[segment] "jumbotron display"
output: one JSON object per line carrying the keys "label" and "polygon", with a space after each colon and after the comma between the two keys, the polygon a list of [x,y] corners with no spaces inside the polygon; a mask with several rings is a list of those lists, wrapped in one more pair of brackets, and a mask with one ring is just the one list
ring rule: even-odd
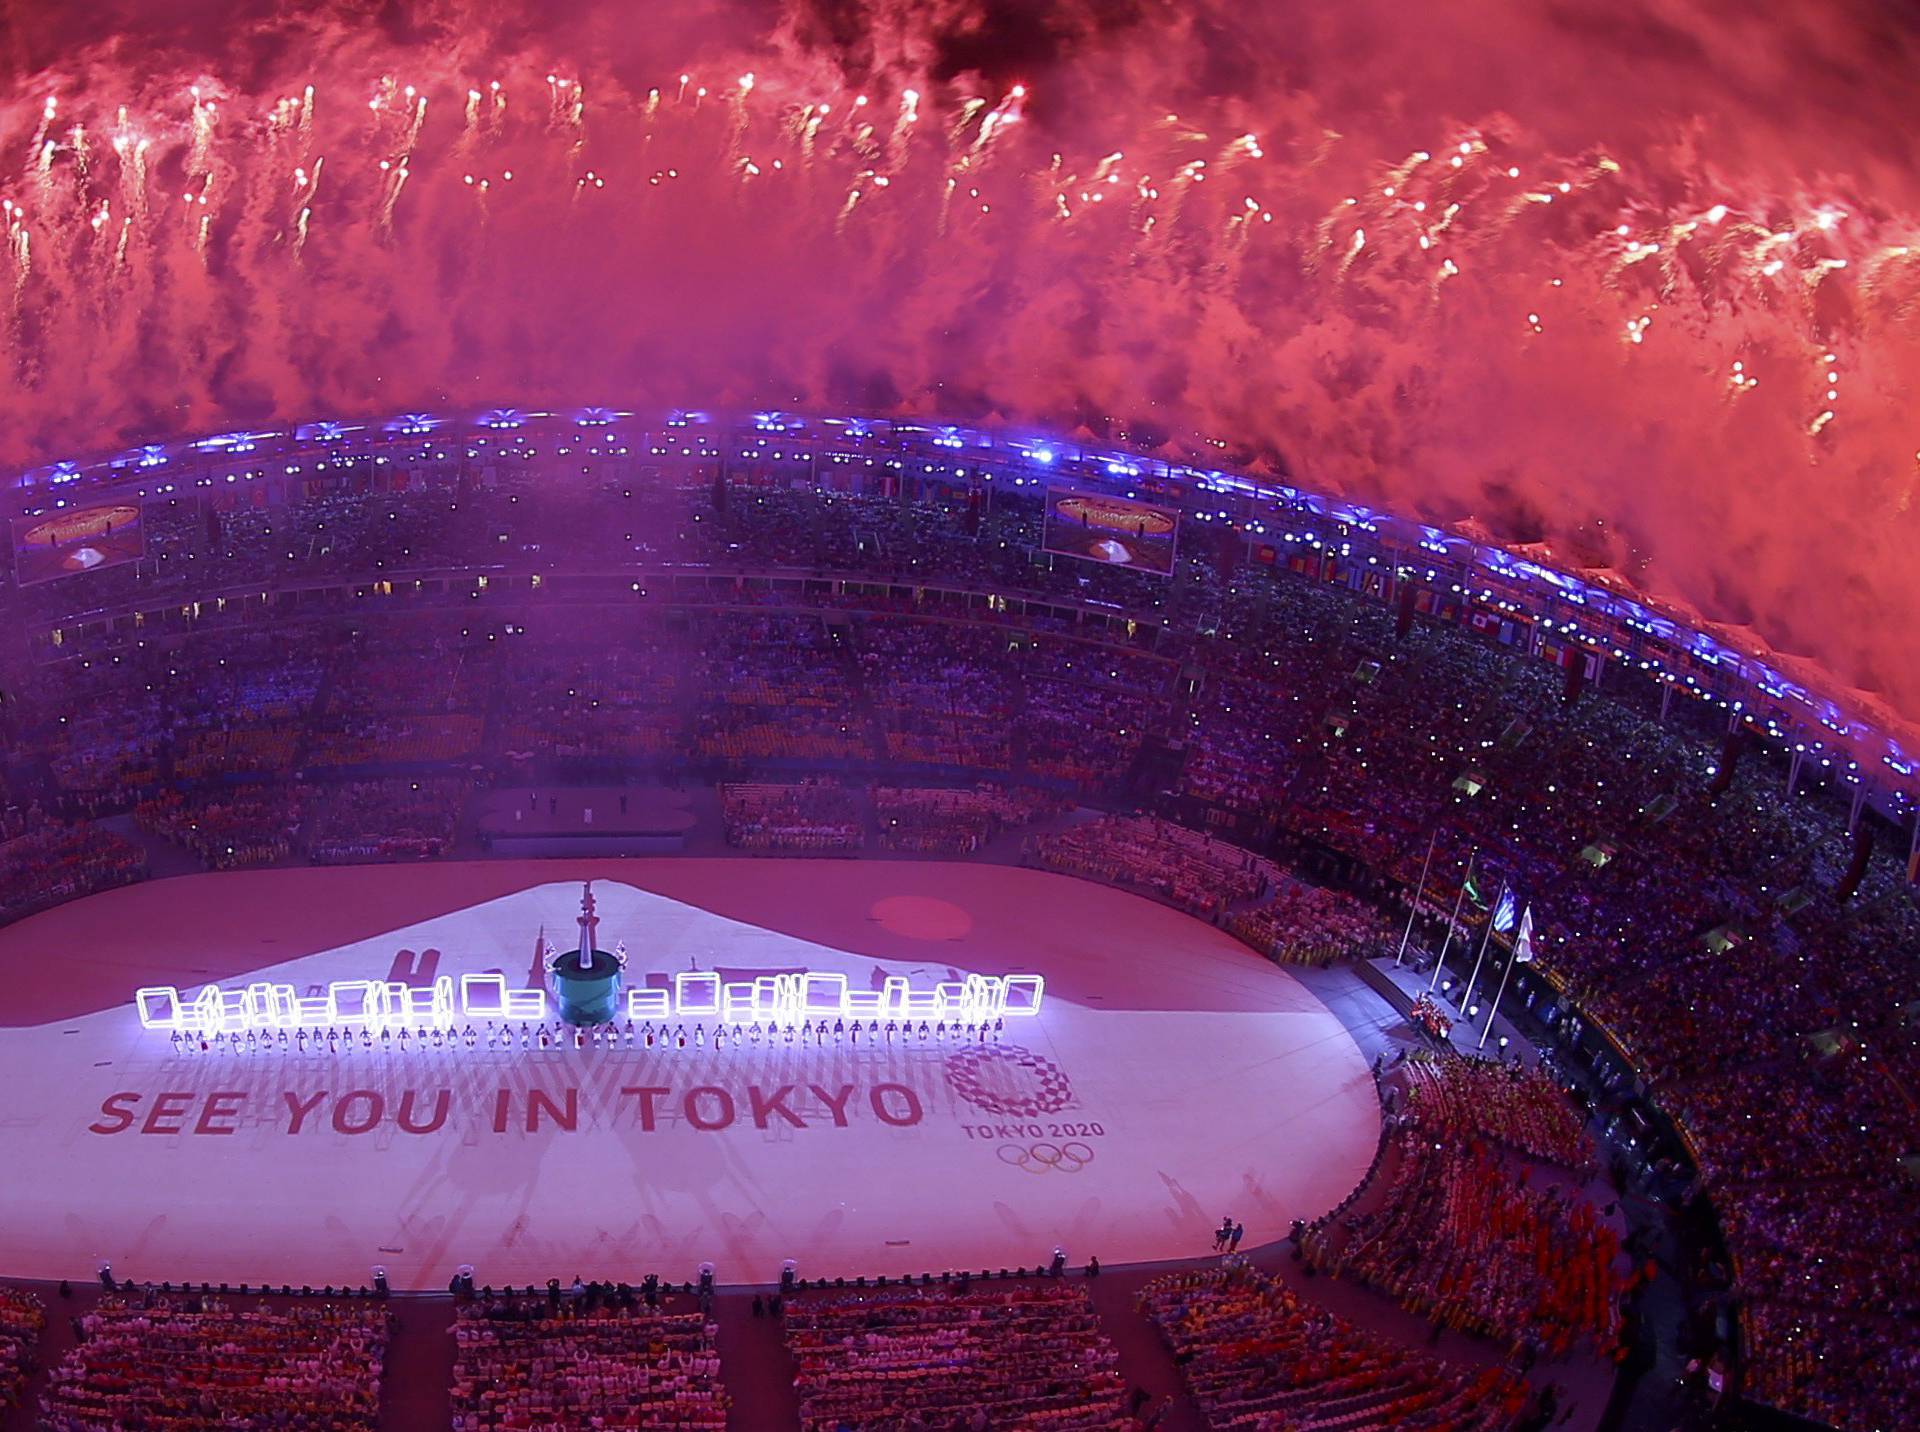
{"label": "jumbotron display", "polygon": [[1044,538],[1046,550],[1085,559],[1167,574],[1173,570],[1178,527],[1178,511],[1128,498],[1062,489],[1048,494]]}
{"label": "jumbotron display", "polygon": [[144,551],[141,507],[135,503],[86,508],[26,519],[14,519],[12,530],[15,580],[24,585],[138,560]]}

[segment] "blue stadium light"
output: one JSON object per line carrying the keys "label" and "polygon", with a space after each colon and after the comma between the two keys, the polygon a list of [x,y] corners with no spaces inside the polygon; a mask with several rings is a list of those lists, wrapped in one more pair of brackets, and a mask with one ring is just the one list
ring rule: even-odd
{"label": "blue stadium light", "polygon": [[525,415],[518,410],[510,408],[502,408],[489,411],[480,415],[479,422],[481,426],[497,430],[505,430],[518,429],[525,424]]}
{"label": "blue stadium light", "polygon": [[239,453],[254,451],[259,440],[276,436],[273,432],[234,432],[205,438],[191,444],[196,451],[209,452],[221,451]]}
{"label": "blue stadium light", "polygon": [[349,433],[360,430],[359,425],[349,425],[334,421],[320,421],[299,426],[295,431],[296,440],[303,442],[316,442],[329,443],[343,440]]}
{"label": "blue stadium light", "polygon": [[389,421],[385,426],[386,432],[414,436],[429,434],[441,424],[441,419],[425,413],[407,413]]}

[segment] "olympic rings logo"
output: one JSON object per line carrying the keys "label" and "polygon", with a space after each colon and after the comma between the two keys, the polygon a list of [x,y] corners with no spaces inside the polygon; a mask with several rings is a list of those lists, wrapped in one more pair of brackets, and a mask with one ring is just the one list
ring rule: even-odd
{"label": "olympic rings logo", "polygon": [[1094,1159],[1094,1151],[1090,1145],[1076,1140],[1063,1143],[1037,1142],[1029,1146],[1009,1143],[1000,1145],[996,1155],[1002,1162],[1038,1176],[1053,1172],[1077,1173]]}

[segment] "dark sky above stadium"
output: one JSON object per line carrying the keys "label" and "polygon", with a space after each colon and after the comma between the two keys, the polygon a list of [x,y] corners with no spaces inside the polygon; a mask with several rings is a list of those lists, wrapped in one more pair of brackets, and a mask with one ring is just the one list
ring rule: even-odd
{"label": "dark sky above stadium", "polygon": [[1304,482],[1547,549],[1560,564],[1603,568],[1920,715],[1920,514],[1920,208],[1909,113],[1920,62],[1920,13],[1906,2],[1482,0],[1476,4],[955,0],[878,3],[233,3],[229,0],[0,2],[0,462],[24,465],[155,437],[288,419],[496,402],[851,408],[1074,427],[1265,464]]}

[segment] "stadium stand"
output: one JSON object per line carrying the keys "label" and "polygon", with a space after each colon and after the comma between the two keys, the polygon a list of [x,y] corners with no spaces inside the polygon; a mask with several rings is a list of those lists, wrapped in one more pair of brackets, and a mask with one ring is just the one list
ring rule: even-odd
{"label": "stadium stand", "polygon": [[378,1422],[381,1384],[391,1319],[385,1308],[332,1304],[244,1310],[216,1298],[151,1293],[136,1300],[109,1297],[77,1319],[81,1341],[53,1370],[41,1401],[41,1426],[52,1432],[113,1432],[129,1428],[163,1429],[201,1427],[260,1429],[294,1428],[309,1432],[371,1432]]}
{"label": "stadium stand", "polygon": [[653,1428],[720,1429],[727,1425],[728,1399],[720,1384],[715,1325],[700,1311],[668,1311],[598,1292],[583,1298],[490,1298],[460,1305],[452,1329],[456,1350],[451,1396],[455,1432],[481,1432],[502,1428]]}
{"label": "stadium stand", "polygon": [[[1728,764],[1727,711],[1623,662],[1573,702],[1558,667],[1438,592],[1400,636],[1391,611],[1313,561],[1239,568],[1183,555],[1171,580],[1038,553],[1038,502],[1004,494],[983,514],[946,492],[744,486],[717,504],[711,483],[602,481],[534,503],[531,477],[478,479],[465,467],[412,491],[314,492],[210,524],[192,495],[149,503],[147,560],[14,594],[33,660],[16,680],[0,847],[0,920],[143,876],[146,853],[100,823],[123,816],[207,863],[425,855],[447,846],[461,784],[531,762],[595,760],[692,767],[726,782],[727,828],[742,848],[854,850],[872,825],[882,846],[955,852],[979,843],[981,822],[903,787],[999,787],[1027,810],[1067,797],[1111,813],[1034,836],[1033,862],[1142,889],[1214,920],[1272,958],[1316,962],[1386,947],[1413,898],[1429,926],[1446,918],[1470,852],[1482,897],[1507,884],[1534,908],[1543,1018],[1601,1032],[1679,1129],[1728,1240],[1752,1389],[1770,1403],[1851,1426],[1920,1425],[1920,1376],[1887,1354],[1889,1318],[1912,1319],[1914,1157],[1920,1154],[1920,1025],[1911,1008],[1911,952],[1920,942],[1902,829],[1869,812],[1864,877],[1847,899],[1837,893],[1854,850],[1845,774],[1814,765],[1788,790],[1784,763],[1764,751]],[[1536,1227],[1554,1214],[1453,1160],[1419,1165],[1423,1185]],[[1529,1155],[1559,1161],[1560,1132],[1527,1132]],[[1485,899],[1464,903],[1469,939],[1484,931]],[[1432,838],[1432,875],[1414,892]]]}
{"label": "stadium stand", "polygon": [[965,1427],[971,1414],[983,1413],[987,1425],[1085,1431],[1129,1428],[1126,1384],[1116,1370],[1117,1354],[1100,1329],[1083,1284],[1027,1280],[982,1285],[963,1292],[928,1288],[795,1303],[786,1310],[786,1338],[797,1365],[803,1432],[875,1432],[912,1425]]}
{"label": "stadium stand", "polygon": [[1511,1432],[1528,1406],[1525,1384],[1505,1370],[1455,1367],[1359,1329],[1302,1301],[1270,1277],[1241,1264],[1169,1274],[1149,1284],[1139,1296],[1140,1308],[1160,1329],[1212,1429],[1278,1432],[1293,1428],[1337,1427],[1355,1432],[1383,1432],[1412,1427],[1462,1432]]}
{"label": "stadium stand", "polygon": [[0,1414],[17,1405],[27,1376],[33,1365],[45,1322],[44,1305],[37,1295],[9,1287],[0,1286]]}

